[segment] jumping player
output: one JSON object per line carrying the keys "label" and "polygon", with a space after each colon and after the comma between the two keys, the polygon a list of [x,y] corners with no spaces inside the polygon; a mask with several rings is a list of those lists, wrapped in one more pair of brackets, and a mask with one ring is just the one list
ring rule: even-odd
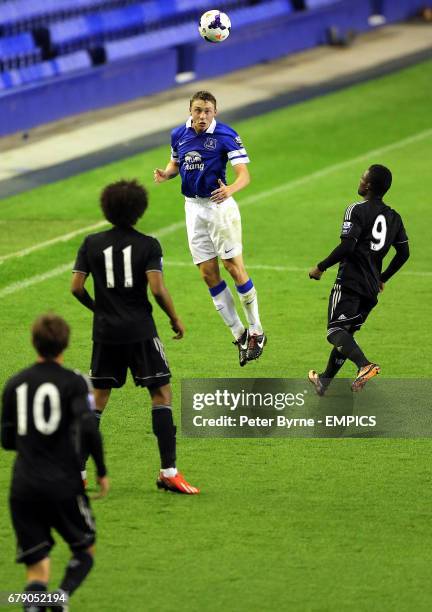
{"label": "jumping player", "polygon": [[[165,170],[158,168],[154,170],[154,179],[157,184],[181,175],[181,191],[185,198],[186,222],[189,246],[193,261],[198,267],[202,277],[208,288],[216,309],[234,336],[234,344],[238,347],[240,366],[260,357],[267,340],[262,327],[259,315],[257,294],[253,283],[246,271],[242,254],[241,216],[237,205],[232,195],[249,185],[250,178],[247,166],[250,160],[239,136],[231,127],[216,121],[217,108],[215,97],[208,91],[198,91],[190,101],[190,116],[186,122],[171,132],[171,158]],[[248,323],[247,330],[238,315],[232,294],[220,273],[218,257],[233,279]],[[226,184],[226,166],[229,160],[237,177],[231,185]]]}
{"label": "jumping player", "polygon": [[[409,257],[408,238],[400,215],[383,202],[382,198],[389,189],[392,182],[392,175],[389,169],[381,165],[371,165],[361,177],[358,193],[365,200],[349,205],[345,212],[340,235],[341,242],[326,259],[310,270],[309,275],[311,279],[319,280],[324,272],[334,264],[339,263],[337,278],[329,298],[327,339],[333,346],[326,369],[319,375],[315,370],[311,370],[308,377],[319,395],[323,395],[331,382],[347,359],[355,363],[358,369],[357,376],[352,384],[352,391],[360,391],[369,379],[380,373],[380,366],[367,358],[354,339],[353,334],[360,329],[372,309],[376,306],[378,293],[384,290],[385,283],[402,267]],[[391,246],[395,247],[396,253],[383,273],[382,263]]]}
{"label": "jumping player", "polygon": [[[93,347],[90,376],[95,389],[96,415],[99,419],[108,402],[112,388],[121,388],[125,383],[128,369],[130,369],[136,386],[146,387],[151,395],[153,432],[157,438],[161,461],[161,469],[157,481],[157,487],[186,494],[199,494],[199,489],[190,485],[176,469],[176,430],[172,415],[172,394],[169,382],[171,375],[162,343],[159,338],[152,315],[152,307],[147,295],[147,285],[158,304],[167,315],[177,341],[183,337],[184,327],[176,312],[170,295],[164,284],[162,270],[162,251],[159,242],[154,238],[140,233],[133,227],[145,212],[148,202],[147,191],[135,181],[122,181],[106,186],[101,195],[101,205],[104,216],[114,226],[109,230],[87,236],[79,249],[73,272],[71,291],[80,302],[94,313],[93,324]],[[91,297],[84,287],[89,274],[93,277],[95,298]]]}
{"label": "jumping player", "polygon": [[[7,382],[3,392],[3,407],[1,421],[1,440],[3,448],[17,451],[10,493],[10,505],[12,520],[17,539],[17,561],[26,565],[27,583],[25,589],[25,610],[36,612],[48,609],[58,611],[68,610],[68,598],[82,583],[93,566],[95,529],[88,499],[84,491],[80,470],[81,452],[91,453],[96,465],[101,496],[107,495],[109,484],[104,463],[102,442],[93,410],[93,396],[87,380],[81,374],[63,367],[63,353],[69,342],[69,327],[63,319],[52,313],[37,318],[32,329],[32,340],[38,356],[35,364],[17,374]],[[46,593],[50,574],[50,550],[55,544],[50,531],[54,528],[68,544],[73,555],[58,590],[52,594]]]}

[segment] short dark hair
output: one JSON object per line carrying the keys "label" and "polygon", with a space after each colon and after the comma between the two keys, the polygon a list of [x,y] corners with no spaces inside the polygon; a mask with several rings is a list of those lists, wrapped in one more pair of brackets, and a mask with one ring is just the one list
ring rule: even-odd
{"label": "short dark hair", "polygon": [[32,326],[32,343],[38,354],[47,359],[54,359],[66,349],[69,343],[70,331],[70,327],[64,319],[53,313],[47,313],[39,316],[34,322]]}
{"label": "short dark hair", "polygon": [[392,182],[392,174],[390,170],[386,167],[382,165],[378,164],[374,164],[369,167],[368,172],[368,181],[370,185],[370,189],[374,194],[378,196],[382,196],[390,189]]}
{"label": "short dark hair", "polygon": [[213,103],[215,109],[216,111],[217,104],[216,99],[210,92],[205,90],[202,90],[195,93],[190,100],[190,107],[191,109],[192,105],[195,100],[200,100],[209,101]]}
{"label": "short dark hair", "polygon": [[138,219],[143,215],[148,205],[148,195],[146,189],[135,179],[133,180],[122,180],[108,185],[103,189],[100,199],[101,207],[104,215],[107,220],[114,225],[125,228],[133,226],[137,223]]}

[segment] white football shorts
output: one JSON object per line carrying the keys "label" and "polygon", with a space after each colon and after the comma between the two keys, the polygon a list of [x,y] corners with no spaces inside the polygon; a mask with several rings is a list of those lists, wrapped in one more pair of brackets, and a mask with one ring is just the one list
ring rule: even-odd
{"label": "white football shorts", "polygon": [[235,200],[231,197],[220,204],[214,203],[208,198],[185,198],[186,223],[189,246],[194,263],[198,264],[218,256],[222,259],[229,259],[242,253],[242,236],[240,211]]}

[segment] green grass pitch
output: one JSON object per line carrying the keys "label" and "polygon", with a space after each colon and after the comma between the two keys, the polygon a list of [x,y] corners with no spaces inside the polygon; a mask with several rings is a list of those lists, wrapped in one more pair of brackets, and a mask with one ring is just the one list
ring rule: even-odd
{"label": "green grass pitch", "polygon": [[[124,389],[114,392],[102,423],[112,487],[110,498],[93,504],[99,530],[95,569],[73,598],[70,609],[85,612],[169,611],[173,610],[418,611],[431,610],[430,459],[432,447],[430,440],[310,440],[269,439],[205,440],[178,438],[179,467],[203,490],[200,497],[175,496],[155,490],[158,459],[151,428],[148,396],[129,381]],[[242,208],[245,260],[258,291],[261,315],[270,342],[262,359],[239,370],[236,352],[189,257],[184,226],[167,232],[161,238],[166,262],[165,279],[188,331],[182,342],[173,342],[166,318],[156,310],[156,319],[173,371],[174,406],[179,423],[180,379],[192,377],[304,377],[310,367],[322,368],[330,348],[325,339],[326,305],[335,270],[328,270],[320,283],[308,281],[307,270],[336,246],[344,207],[355,199],[359,176],[370,163],[386,163],[394,172],[394,185],[386,200],[404,216],[413,255],[402,273],[390,281],[359,339],[367,355],[382,364],[382,377],[428,377],[431,334],[430,284],[431,280],[430,197],[432,190],[431,61],[409,69],[347,90],[236,124],[251,157],[252,185],[237,198]],[[152,185],[152,168],[165,165],[170,151],[168,146],[3,201],[0,205],[0,257],[100,221],[97,197],[104,184],[122,177],[138,177],[150,188],[151,206],[138,228],[150,234],[184,219],[178,180],[159,186]],[[66,365],[88,371],[90,352],[91,316],[69,294],[70,273],[66,272],[6,295],[3,289],[72,261],[82,240],[81,235],[20,257],[7,258],[0,266],[1,382],[33,360],[28,327],[37,314],[50,308],[62,314],[73,326],[72,345],[66,356]],[[7,514],[7,491],[13,454],[2,453],[1,488],[2,528],[0,532],[0,591],[23,589],[23,568],[14,564],[14,540]],[[57,585],[69,552],[59,540],[53,552],[53,588]],[[346,364],[345,375],[352,376],[355,370]]]}

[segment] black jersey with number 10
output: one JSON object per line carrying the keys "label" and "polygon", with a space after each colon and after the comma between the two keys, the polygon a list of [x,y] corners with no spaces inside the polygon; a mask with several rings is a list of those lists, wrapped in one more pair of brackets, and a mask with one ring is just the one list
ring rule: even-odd
{"label": "black jersey with number 10", "polygon": [[143,234],[132,228],[123,229],[114,227],[110,230],[87,236],[79,250],[73,271],[92,275],[94,283],[95,307],[93,326],[93,341],[108,344],[123,344],[132,343],[157,336],[155,325],[152,316],[152,308],[147,295],[147,271],[162,271],[162,252],[159,242],[154,238]]}
{"label": "black jersey with number 10", "polygon": [[[37,363],[20,372],[9,380],[5,386],[2,399],[2,442],[5,448],[17,449],[17,456],[14,468],[11,491],[12,497],[20,499],[62,499],[84,492],[80,472],[80,461],[84,440],[81,434],[81,429],[86,419],[94,419],[95,437],[99,437],[93,412],[93,403],[90,384],[82,374],[65,368],[53,361]],[[103,457],[98,457],[101,467],[103,467]]]}
{"label": "black jersey with number 10", "polygon": [[354,251],[340,262],[337,278],[337,282],[343,286],[369,298],[375,299],[379,291],[379,284],[383,260],[391,247],[409,241],[400,215],[378,198],[355,203],[347,207],[341,229],[341,238],[352,238],[357,242]]}

